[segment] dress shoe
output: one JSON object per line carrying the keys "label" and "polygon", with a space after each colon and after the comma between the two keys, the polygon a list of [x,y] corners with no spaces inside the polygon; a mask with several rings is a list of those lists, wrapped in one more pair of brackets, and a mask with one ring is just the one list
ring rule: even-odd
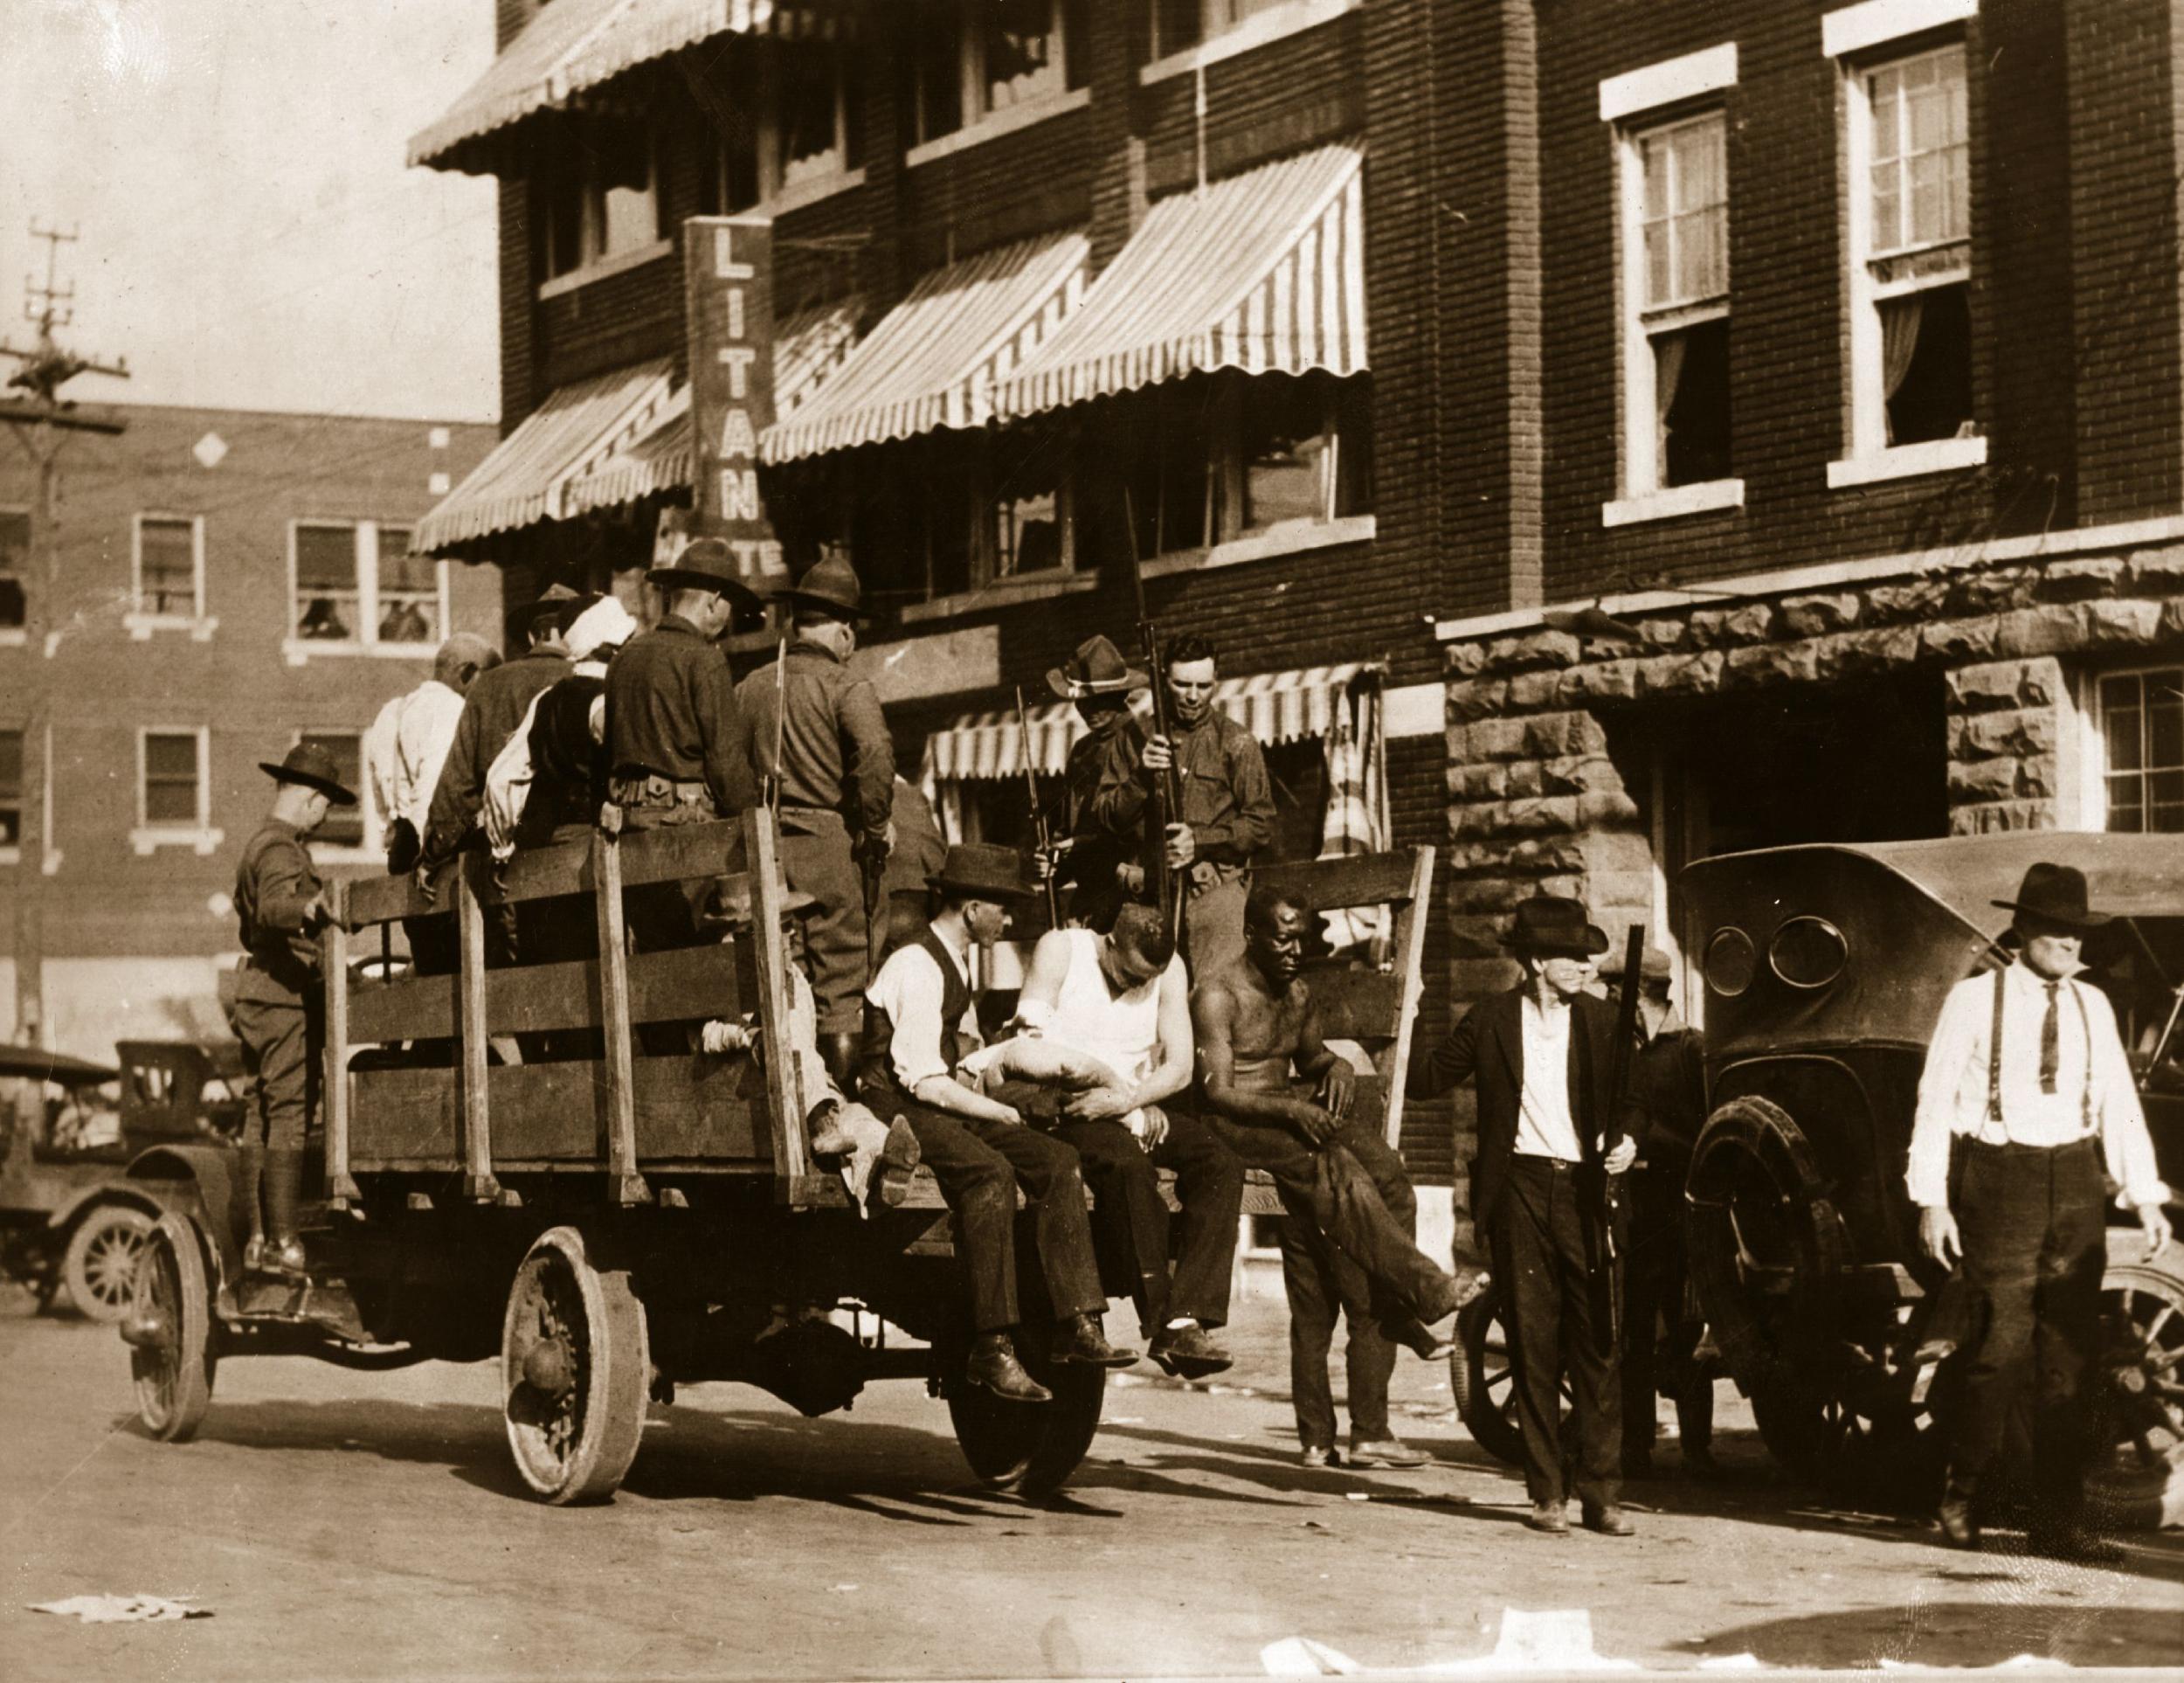
{"label": "dress shoe", "polygon": [[268,1237],[263,1247],[258,1271],[265,1274],[293,1278],[302,1278],[308,1276],[308,1256],[301,1240],[293,1235],[284,1236],[276,1236]]}
{"label": "dress shoe", "polygon": [[1491,1286],[1491,1275],[1485,1270],[1465,1269],[1446,1278],[1432,1299],[1420,1306],[1418,1319],[1428,1326],[1436,1325],[1455,1314],[1483,1295]]}
{"label": "dress shoe", "polygon": [[1186,1379],[1202,1378],[1227,1369],[1234,1364],[1231,1357],[1213,1341],[1204,1328],[1194,1320],[1178,1326],[1165,1327],[1152,1337],[1146,1353],[1150,1359],[1166,1373]]}
{"label": "dress shoe", "polygon": [[1413,1317],[1383,1327],[1389,1339],[1430,1362],[1445,1360],[1458,1347],[1453,1327],[1448,1334],[1437,1333],[1421,1319]]}
{"label": "dress shoe", "polygon": [[985,1389],[1004,1401],[1030,1404],[1051,1402],[1052,1393],[1030,1375],[1022,1366],[1007,1333],[983,1333],[973,1341],[964,1375],[969,1383]]}
{"label": "dress shoe", "polygon": [[1627,1537],[1635,1534],[1635,1527],[1621,1506],[1614,1503],[1597,1505],[1588,1503],[1582,1506],[1582,1523],[1586,1529],[1605,1536]]}
{"label": "dress shoe", "polygon": [[2120,1544],[2081,1524],[2037,1527],[2028,1533],[2024,1551],[2036,1556],[2084,1565],[2115,1565],[2125,1559],[2125,1551]]}
{"label": "dress shoe", "polygon": [[1059,1323],[1050,1356],[1055,1363],[1120,1368],[1132,1365],[1137,1358],[1137,1351],[1114,1347],[1106,1340],[1098,1318],[1088,1312],[1069,1317]]}
{"label": "dress shoe", "polygon": [[1432,1458],[1425,1451],[1409,1445],[1393,1437],[1379,1439],[1352,1441],[1348,1456],[1348,1465],[1359,1468],[1416,1469],[1428,1465]]}
{"label": "dress shoe", "polygon": [[1550,1535],[1567,1536],[1569,1530],[1565,1503],[1536,1503],[1523,1521],[1527,1527]]}
{"label": "dress shoe", "polygon": [[1948,1546],[1966,1549],[1977,1549],[1980,1545],[1980,1528],[1973,1512],[1973,1496],[1971,1492],[1952,1486],[1946,1490],[1937,1510],[1937,1518],[1943,1540]]}
{"label": "dress shoe", "polygon": [[898,1115],[888,1125],[887,1139],[879,1159],[876,1183],[881,1204],[891,1208],[900,1206],[908,1197],[923,1152],[910,1123]]}
{"label": "dress shoe", "polygon": [[1307,1468],[1324,1469],[1340,1465],[1336,1451],[1326,1445],[1305,1445],[1299,1453],[1299,1464]]}

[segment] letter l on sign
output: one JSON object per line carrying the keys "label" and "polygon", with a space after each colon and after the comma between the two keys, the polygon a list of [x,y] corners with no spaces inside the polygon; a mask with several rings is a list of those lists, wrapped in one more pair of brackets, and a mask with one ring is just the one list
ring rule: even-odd
{"label": "letter l on sign", "polygon": [[715,229],[715,274],[718,278],[732,280],[747,280],[754,278],[755,271],[750,266],[735,261],[732,253],[731,228],[723,226]]}

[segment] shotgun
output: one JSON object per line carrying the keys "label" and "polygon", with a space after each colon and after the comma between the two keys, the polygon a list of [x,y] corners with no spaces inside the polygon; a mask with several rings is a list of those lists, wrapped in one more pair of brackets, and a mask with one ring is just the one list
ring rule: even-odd
{"label": "shotgun", "polygon": [[776,668],[776,716],[773,746],[770,769],[762,784],[763,801],[778,826],[782,796],[782,765],[784,744],[785,712],[785,659],[790,638],[785,631],[778,648]]}
{"label": "shotgun", "polygon": [[[1606,1088],[1607,1107],[1603,1121],[1603,1136],[1621,1115],[1638,1030],[1638,1010],[1646,931],[1641,924],[1628,932]],[[1612,1348],[1620,1350],[1622,1338],[1622,1304],[1615,1277],[1618,1251],[1614,1228],[1621,1204],[1621,1176],[1603,1173],[1600,1179],[1600,1208],[1603,1253],[1607,1263],[1608,1319]]]}
{"label": "shotgun", "polygon": [[1040,799],[1033,763],[1027,710],[1021,685],[1017,685],[1014,693],[1021,740],[1022,767],[1038,855],[1043,865],[1043,884],[1050,929],[1062,927],[1058,886],[1053,875],[1055,865],[1049,826]]}
{"label": "shotgun", "polygon": [[[1173,940],[1180,941],[1184,887],[1182,874],[1170,868],[1166,855],[1168,829],[1181,818],[1182,802],[1178,772],[1172,759],[1165,772],[1150,777],[1150,821],[1146,862],[1148,887]],[[1141,621],[1140,631],[1151,687],[1155,733],[1167,740],[1172,751],[1176,746],[1157,627],[1150,619]]]}

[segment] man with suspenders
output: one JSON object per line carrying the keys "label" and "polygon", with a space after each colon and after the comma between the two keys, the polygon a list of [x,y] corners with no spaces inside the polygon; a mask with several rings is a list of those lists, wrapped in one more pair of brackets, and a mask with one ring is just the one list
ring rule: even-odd
{"label": "man with suspenders", "polygon": [[1963,1393],[1950,1438],[1948,1481],[1938,1515],[1946,1542],[1963,1548],[1979,1546],[1978,1498],[2001,1458],[2013,1411],[2029,1389],[2033,1420],[2031,1550],[2058,1557],[2095,1561],[2119,1558],[2120,1550],[2087,1528],[2084,1515],[2087,1391],[2098,1371],[2100,1287],[2106,1260],[2103,1172],[2137,1214],[2151,1257],[2171,1238],[2152,1144],[2109,999],[2077,978],[2083,936],[2111,920],[2089,909],[2086,878],[2076,869],[2042,862],[2029,867],[2015,900],[1994,903],[2012,912],[2018,952],[2008,967],[1958,982],[1946,1001],[1927,1052],[1909,1153],[1907,1185],[1919,1214],[1920,1244],[1940,1264],[1959,1266],[1971,1308]]}

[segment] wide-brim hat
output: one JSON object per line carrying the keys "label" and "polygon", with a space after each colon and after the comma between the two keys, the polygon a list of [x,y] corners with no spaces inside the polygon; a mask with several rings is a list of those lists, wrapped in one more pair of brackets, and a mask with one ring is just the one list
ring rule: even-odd
{"label": "wide-brim hat", "polygon": [[849,560],[838,555],[826,555],[793,584],[776,590],[775,598],[795,606],[813,607],[852,620],[867,617],[862,604],[861,583]]}
{"label": "wide-brim hat", "polygon": [[723,540],[706,537],[689,543],[668,565],[652,567],[646,575],[649,583],[668,589],[707,589],[734,598],[737,604],[755,613],[762,606],[759,597],[738,571],[732,551]]}
{"label": "wide-brim hat", "polygon": [[995,844],[964,843],[950,846],[940,870],[928,879],[930,886],[942,892],[994,900],[1031,898],[1034,891],[1026,880],[1024,858],[1017,849]]}
{"label": "wide-brim hat", "polygon": [[314,744],[300,743],[294,746],[280,763],[259,762],[259,769],[280,784],[297,784],[317,790],[337,806],[355,806],[359,798],[340,781],[339,771],[329,754]]}
{"label": "wide-brim hat", "polygon": [[2077,868],[2046,862],[2036,862],[2027,869],[2015,899],[1992,902],[1998,907],[2076,930],[2099,929],[2112,921],[2111,915],[2089,910],[2087,879]]}
{"label": "wide-brim hat", "polygon": [[[721,876],[715,885],[703,913],[707,922],[746,926],[752,921],[755,880],[749,873]],[[783,913],[794,916],[808,916],[821,907],[821,901],[812,893],[790,886],[785,878],[778,880],[778,888]]]}
{"label": "wide-brim hat", "polygon": [[1112,641],[1103,634],[1097,634],[1081,643],[1072,658],[1046,674],[1050,690],[1063,700],[1075,700],[1098,695],[1122,694],[1149,684],[1148,674],[1130,666]]}
{"label": "wide-brim hat", "polygon": [[517,610],[517,616],[527,627],[535,625],[543,619],[551,618],[563,626],[592,600],[561,582],[551,585],[532,602]]}
{"label": "wide-brim hat", "polygon": [[1538,895],[1518,903],[1515,910],[1515,923],[1503,945],[1519,954],[1589,958],[1607,952],[1611,944],[1604,932],[1589,921],[1584,903],[1571,897]]}

